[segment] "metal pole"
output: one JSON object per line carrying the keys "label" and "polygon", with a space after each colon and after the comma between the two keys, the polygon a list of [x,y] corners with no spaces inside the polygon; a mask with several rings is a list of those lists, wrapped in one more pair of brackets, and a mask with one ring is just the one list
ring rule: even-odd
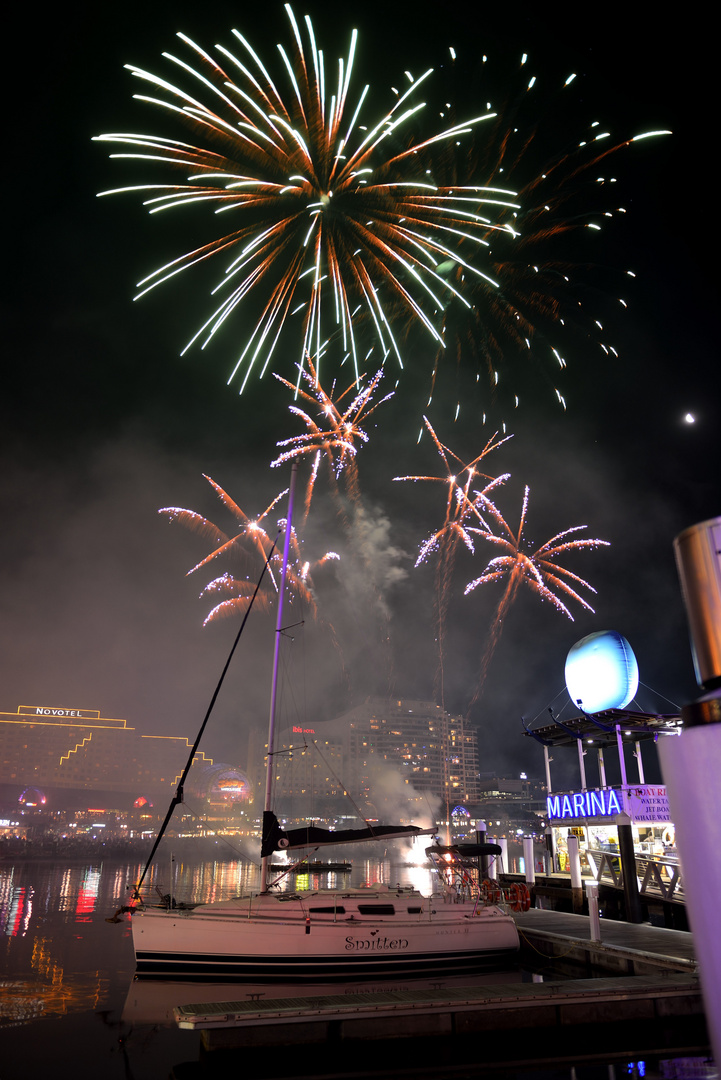
{"label": "metal pole", "polygon": [[533,837],[523,837],[523,846],[525,869],[525,879],[527,884],[532,885],[535,883],[534,846]]}
{"label": "metal pole", "polygon": [[[721,935],[718,931],[718,899],[721,894],[721,799],[719,792],[719,777],[721,773],[721,701],[716,696],[717,720],[698,726],[686,726],[679,736],[659,739],[658,749],[663,778],[668,790],[669,803],[676,830],[676,840],[683,867],[685,903],[694,940],[700,944],[697,953],[701,984],[709,1033],[716,1061],[721,1061]],[[682,716],[693,709],[692,705],[682,709]]]}
{"label": "metal pole", "polygon": [[626,772],[624,750],[620,725],[616,725],[616,729],[617,743],[619,755],[619,761],[621,776],[621,783],[624,790],[627,786],[627,777]]}
{"label": "metal pole", "polygon": [[548,826],[545,830],[544,868],[546,874],[550,874],[554,872],[555,868],[555,859],[553,837],[553,829]]}
{"label": "metal pole", "polygon": [[607,784],[606,779],[604,757],[604,753],[602,747],[598,751],[599,774],[602,788],[606,788]]}
{"label": "metal pole", "polygon": [[499,846],[502,848],[502,852],[498,859],[498,863],[499,875],[506,872],[508,867],[508,841],[506,837],[502,837],[498,839]]}
{"label": "metal pole", "polygon": [[642,922],[642,914],[635,857],[631,820],[628,814],[623,812],[616,817],[622,873],[627,922],[638,924]]}
{"label": "metal pole", "polygon": [[584,763],[585,752],[583,749],[582,740],[578,739],[577,742],[579,761],[579,766],[581,782],[581,790],[585,791],[587,787],[585,769],[585,761]]}
{"label": "metal pole", "polygon": [[567,845],[571,880],[572,902],[574,913],[580,913],[583,907],[582,886],[580,862],[579,849],[579,841],[577,836],[569,832],[567,839]]}
{"label": "metal pole", "polygon": [[548,746],[544,745],[543,749],[544,753],[544,759],[546,778],[546,783],[547,793],[550,794],[552,790],[551,786],[550,763],[551,759],[549,753]]}
{"label": "metal pole", "polygon": [[639,780],[639,783],[643,785],[645,782],[642,758],[640,742],[636,741],[636,749],[635,756],[637,760]]}
{"label": "metal pole", "polygon": [[[479,882],[485,880],[489,875],[489,859],[487,855],[480,855],[478,861]],[[477,843],[482,844],[486,843],[486,823],[478,820],[476,830]]]}
{"label": "metal pole", "polygon": [[586,882],[586,892],[588,901],[590,929],[590,938],[592,942],[601,942],[600,919],[598,900],[599,887],[597,882]]}
{"label": "metal pole", "polygon": [[[494,857],[493,859],[488,860],[487,877],[492,880],[496,880],[498,876],[498,857]],[[498,839],[494,837],[488,837],[487,840],[492,843],[498,843]]]}
{"label": "metal pole", "polygon": [[[275,726],[277,695],[280,641],[283,628],[283,610],[292,527],[295,487],[298,463],[294,462],[291,468],[291,476],[289,490],[281,577],[279,587],[274,656],[268,734],[268,751],[264,811],[271,811],[273,770],[274,766],[273,755],[275,739]],[[267,887],[269,856],[263,856],[261,864],[261,890],[265,891]]]}
{"label": "metal pole", "polygon": [[719,793],[721,760],[721,516],[690,527],[674,539],[674,550],[691,638],[691,649],[698,683],[704,695],[683,707],[681,714],[683,726],[680,736],[659,739],[659,756],[670,805],[684,877],[685,899],[694,940],[700,944],[698,959],[707,1023],[716,1062],[721,1061],[721,936],[718,932],[718,898],[721,894],[721,800]]}

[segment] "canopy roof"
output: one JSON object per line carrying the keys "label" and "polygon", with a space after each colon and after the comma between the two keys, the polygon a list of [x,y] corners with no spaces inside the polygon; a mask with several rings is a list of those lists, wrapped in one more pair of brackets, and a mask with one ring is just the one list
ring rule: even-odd
{"label": "canopy roof", "polygon": [[681,721],[678,714],[645,713],[621,709],[610,709],[594,714],[582,714],[569,720],[560,721],[551,715],[551,723],[531,729],[524,724],[524,735],[550,747],[576,746],[579,740],[599,748],[617,745],[618,727],[624,740],[631,742],[644,741],[662,736],[680,734]]}

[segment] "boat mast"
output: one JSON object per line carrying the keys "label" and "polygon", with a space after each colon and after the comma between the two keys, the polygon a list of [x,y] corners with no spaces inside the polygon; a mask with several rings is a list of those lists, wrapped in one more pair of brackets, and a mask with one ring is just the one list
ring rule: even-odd
{"label": "boat mast", "polygon": [[[297,462],[292,463],[288,499],[288,505],[285,530],[281,578],[279,586],[274,655],[269,716],[267,761],[264,812],[271,811],[272,780],[274,764],[273,759],[275,740],[275,725],[280,643],[283,626],[283,611],[292,527],[293,509],[297,469]],[[261,886],[263,892],[267,890],[269,856],[262,857],[261,868]]]}

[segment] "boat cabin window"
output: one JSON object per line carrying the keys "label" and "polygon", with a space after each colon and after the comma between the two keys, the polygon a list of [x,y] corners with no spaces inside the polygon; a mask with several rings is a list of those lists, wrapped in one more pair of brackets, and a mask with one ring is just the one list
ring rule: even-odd
{"label": "boat cabin window", "polygon": [[408,907],[408,914],[420,914],[423,912],[423,908],[420,906],[415,907]]}
{"label": "boat cabin window", "polygon": [[364,915],[374,915],[378,916],[383,915],[395,915],[395,909],[393,904],[368,904],[358,903],[358,913]]}
{"label": "boat cabin window", "polygon": [[341,905],[337,906],[331,906],[311,907],[308,909],[310,914],[345,914],[345,907]]}

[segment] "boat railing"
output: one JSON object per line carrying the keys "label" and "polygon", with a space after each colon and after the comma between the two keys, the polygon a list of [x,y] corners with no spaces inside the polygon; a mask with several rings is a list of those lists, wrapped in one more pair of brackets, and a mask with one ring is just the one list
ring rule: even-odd
{"label": "boat railing", "polygon": [[[636,873],[639,881],[639,891],[641,895],[683,902],[684,892],[680,864],[673,860],[659,859],[637,854],[635,858]],[[597,882],[610,884],[618,888],[623,888],[623,871],[619,854],[593,849],[587,849],[586,854]]]}
{"label": "boat railing", "polygon": [[[465,864],[463,860],[448,854],[436,855],[432,853],[429,857],[431,862],[438,872],[438,877],[442,890],[442,895],[446,903],[474,902],[474,912],[486,906],[503,906],[506,910],[525,911],[529,909],[531,902],[530,889],[523,883],[513,883],[506,888],[502,887],[496,876],[479,880],[478,870],[474,867]],[[488,870],[497,874],[501,863],[492,856],[489,861]]]}

